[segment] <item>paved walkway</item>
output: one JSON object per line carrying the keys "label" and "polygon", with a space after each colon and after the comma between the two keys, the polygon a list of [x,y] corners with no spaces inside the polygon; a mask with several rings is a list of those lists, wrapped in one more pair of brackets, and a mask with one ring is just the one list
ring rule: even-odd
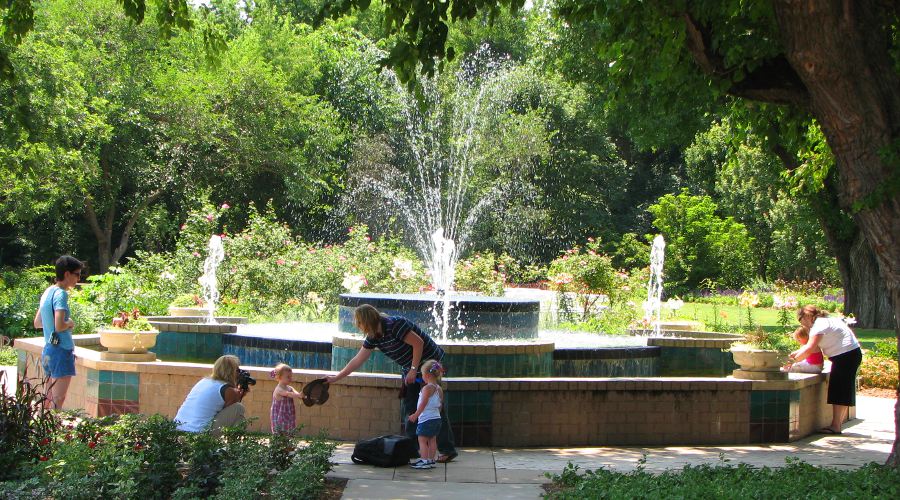
{"label": "paved walkway", "polygon": [[489,498],[493,500],[519,498],[539,498],[543,491],[540,485],[549,482],[544,473],[560,473],[569,461],[585,469],[607,468],[623,472],[632,471],[646,453],[645,470],[652,471],[681,468],[686,465],[715,464],[723,461],[773,467],[784,466],[786,457],[797,457],[811,464],[842,468],[857,467],[869,462],[884,462],[888,456],[894,436],[893,407],[895,400],[858,396],[857,419],[846,426],[842,436],[814,435],[802,440],[786,444],[751,446],[628,448],[615,447],[554,449],[462,449],[458,458],[453,462],[428,471],[420,471],[405,467],[386,469],[352,464],[350,459],[352,444],[340,444],[334,458],[336,465],[330,476],[349,479],[343,499],[423,499],[427,498],[454,499]]}

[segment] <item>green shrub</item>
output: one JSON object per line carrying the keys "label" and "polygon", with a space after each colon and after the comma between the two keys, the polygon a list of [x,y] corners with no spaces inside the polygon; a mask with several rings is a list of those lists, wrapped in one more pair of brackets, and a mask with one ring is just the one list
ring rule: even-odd
{"label": "green shrub", "polygon": [[664,235],[666,242],[665,259],[667,292],[672,293],[681,293],[698,288],[705,279],[712,278],[729,287],[740,287],[748,283],[753,273],[752,239],[749,235],[745,226],[728,217],[723,218],[716,214],[718,208],[710,196],[692,196],[684,189],[679,195],[666,194],[647,210],[654,216],[653,225]]}
{"label": "green shrub", "polygon": [[898,360],[898,354],[897,339],[895,337],[891,337],[877,340],[869,353],[870,356],[875,357],[879,357],[894,360]]}
{"label": "green shrub", "polygon": [[28,437],[40,420],[21,427],[28,432],[4,432],[0,437],[4,452],[0,456],[5,466],[0,477],[0,496],[19,498],[116,498],[135,499],[158,498],[257,498],[270,492],[278,492],[273,498],[316,498],[321,490],[335,445],[318,436],[299,448],[294,438],[271,438],[249,433],[242,427],[227,429],[220,435],[178,432],[174,422],[163,416],[120,415],[94,419],[81,416],[44,426],[48,431]]}
{"label": "green shrub", "polygon": [[900,494],[900,476],[893,467],[873,463],[857,469],[845,470],[811,465],[789,458],[784,468],[756,468],[747,464],[686,466],[683,470],[668,470],[658,474],[648,472],[640,466],[634,472],[622,473],[601,469],[580,474],[577,467],[569,464],[562,474],[552,476],[554,488],[546,497],[552,499],[682,498],[895,498]]}
{"label": "green shrub", "polygon": [[11,347],[4,347],[0,346],[0,366],[15,366],[18,362],[17,351]]}
{"label": "green shrub", "polygon": [[330,459],[336,445],[320,436],[311,440],[306,447],[298,449],[293,460],[288,468],[280,472],[270,491],[270,495],[275,498],[315,499],[319,497],[324,487],[324,477],[331,468]]}
{"label": "green shrub", "polygon": [[53,266],[40,266],[21,270],[5,270],[0,273],[0,334],[11,338],[41,335],[40,331],[33,328],[32,322],[43,292],[51,283],[55,275]]}

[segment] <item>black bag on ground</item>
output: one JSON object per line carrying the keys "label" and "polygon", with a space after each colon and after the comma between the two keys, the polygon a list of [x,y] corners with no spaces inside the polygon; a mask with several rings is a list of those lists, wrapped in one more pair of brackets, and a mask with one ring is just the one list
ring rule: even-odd
{"label": "black bag on ground", "polygon": [[355,464],[367,464],[382,467],[394,467],[407,464],[409,460],[418,456],[416,445],[413,439],[406,436],[396,435],[384,435],[376,438],[360,441],[355,446],[351,459]]}

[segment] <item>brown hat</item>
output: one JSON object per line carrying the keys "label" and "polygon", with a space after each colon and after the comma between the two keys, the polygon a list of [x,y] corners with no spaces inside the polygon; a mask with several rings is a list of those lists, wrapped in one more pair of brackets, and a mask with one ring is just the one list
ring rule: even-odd
{"label": "brown hat", "polygon": [[324,377],[310,382],[303,387],[302,392],[306,397],[301,401],[307,406],[312,406],[315,404],[322,405],[328,400],[329,396],[328,389],[329,385]]}

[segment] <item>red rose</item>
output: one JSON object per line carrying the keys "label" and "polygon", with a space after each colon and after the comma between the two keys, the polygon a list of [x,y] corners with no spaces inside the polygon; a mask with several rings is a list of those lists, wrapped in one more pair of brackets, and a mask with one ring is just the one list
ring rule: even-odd
{"label": "red rose", "polygon": [[49,457],[43,455],[39,457],[39,460],[43,462],[49,460]]}
{"label": "red rose", "polygon": [[93,449],[95,448],[97,443],[93,441],[88,443],[88,447],[91,449]]}

